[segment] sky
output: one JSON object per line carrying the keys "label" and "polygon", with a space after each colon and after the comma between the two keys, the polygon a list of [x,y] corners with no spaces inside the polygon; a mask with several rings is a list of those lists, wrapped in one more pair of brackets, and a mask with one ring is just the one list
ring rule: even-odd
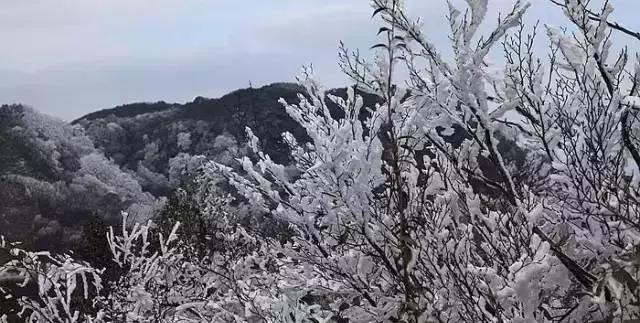
{"label": "sky", "polygon": [[[235,89],[285,81],[295,81],[303,66],[312,64],[319,80],[328,86],[340,86],[349,83],[337,65],[337,45],[341,39],[348,47],[370,53],[368,48],[375,43],[379,22],[372,18],[368,0],[0,0],[0,43],[5,44],[0,51],[0,103],[20,103],[29,105],[42,112],[67,120],[72,120],[90,112],[126,103],[160,101],[184,103],[198,96],[218,97]],[[438,45],[447,46],[446,0],[406,0],[411,16],[424,18],[427,35]],[[532,6],[525,21],[530,24],[539,19],[542,24],[565,25],[563,13],[546,0],[530,0]],[[640,21],[636,19],[640,4],[639,0],[610,0],[616,8],[612,18],[640,31]],[[514,0],[490,0],[490,18],[485,30],[494,24],[498,12],[506,12]]]}

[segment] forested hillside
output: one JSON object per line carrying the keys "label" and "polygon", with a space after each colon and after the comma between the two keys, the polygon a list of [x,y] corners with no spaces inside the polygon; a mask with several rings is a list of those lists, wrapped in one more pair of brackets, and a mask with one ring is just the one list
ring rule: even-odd
{"label": "forested hillside", "polygon": [[123,171],[99,150],[95,148],[93,142],[80,128],[41,114],[27,107],[15,105],[0,107],[0,137],[3,143],[0,194],[1,234],[8,239],[25,242],[27,246],[52,250],[68,250],[73,242],[80,239],[78,230],[85,222],[93,217],[103,218],[108,223],[118,223],[121,211],[125,211],[142,220],[151,218],[163,204],[163,200],[143,190],[134,174]]}

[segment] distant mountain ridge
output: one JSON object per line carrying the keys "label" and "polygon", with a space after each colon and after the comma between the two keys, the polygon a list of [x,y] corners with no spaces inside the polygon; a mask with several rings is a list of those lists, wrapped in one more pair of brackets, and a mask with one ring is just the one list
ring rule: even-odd
{"label": "distant mountain ridge", "polygon": [[[129,104],[91,113],[72,122],[82,126],[98,148],[119,165],[133,171],[138,171],[141,166],[159,176],[165,176],[168,183],[172,182],[171,165],[175,158],[202,155],[210,159],[220,158],[223,163],[229,163],[231,158],[247,151],[241,151],[246,140],[245,135],[248,126],[259,139],[264,149],[275,161],[286,164],[289,158],[288,146],[283,142],[282,133],[286,131],[292,133],[297,140],[305,142],[310,140],[302,127],[292,120],[279,100],[283,99],[289,103],[299,103],[298,95],[305,92],[304,88],[297,84],[289,83],[276,83],[257,88],[240,89],[215,99],[198,97],[191,102],[184,104],[170,104],[165,102]],[[375,95],[359,93],[365,98],[365,105],[373,106],[380,100]],[[341,113],[335,104],[327,99],[326,102],[334,117],[342,117]],[[340,96],[346,96],[346,89],[331,89],[329,93]],[[148,187],[151,191],[156,190],[158,194],[165,193],[160,187],[153,188]]]}
{"label": "distant mountain ridge", "polygon": [[290,92],[297,93],[304,92],[304,88],[295,83],[277,82],[257,88],[249,87],[251,88],[238,89],[228,93],[218,98],[207,98],[200,96],[196,97],[193,101],[184,104],[172,103],[168,103],[164,101],[150,102],[137,102],[119,105],[115,107],[98,110],[87,114],[71,121],[72,125],[84,120],[91,120],[105,118],[111,115],[118,117],[134,117],[141,114],[163,111],[176,107],[181,108],[185,108],[196,105],[200,105],[208,101],[225,101],[232,96],[243,95],[253,91],[258,92],[271,89],[279,89]]}
{"label": "distant mountain ridge", "polygon": [[[100,149],[104,150],[109,157],[113,157],[118,164],[135,169],[135,163],[143,160],[144,156],[140,152],[145,146],[155,142],[158,146],[163,163],[150,164],[155,171],[162,171],[161,167],[170,158],[181,153],[210,155],[212,148],[206,143],[214,141],[217,136],[222,134],[229,135],[238,141],[245,137],[245,128],[250,127],[264,142],[266,150],[277,160],[284,161],[287,150],[281,143],[281,133],[287,130],[303,141],[306,136],[305,131],[289,117],[278,100],[282,97],[289,102],[297,102],[297,95],[303,89],[295,84],[283,83],[276,83],[258,88],[239,89],[216,99],[198,97],[191,102],[184,104],[171,104],[163,102],[151,103],[134,103],[91,113],[72,122],[82,126]],[[117,124],[125,129],[125,134],[119,138],[104,138],[104,132],[108,124]],[[187,147],[177,147],[177,137],[178,133],[189,133],[191,144]],[[119,143],[117,150],[112,143],[114,139]],[[119,149],[125,148],[124,152]]]}

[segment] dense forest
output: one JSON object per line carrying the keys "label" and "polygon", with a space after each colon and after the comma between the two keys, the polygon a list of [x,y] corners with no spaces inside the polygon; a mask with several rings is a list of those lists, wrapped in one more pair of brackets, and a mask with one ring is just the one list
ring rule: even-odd
{"label": "dense forest", "polygon": [[[94,112],[67,124],[22,105],[4,105],[0,114],[0,322],[257,322],[290,323],[421,322],[640,322],[640,119],[640,55],[631,53],[625,42],[640,42],[640,34],[611,19],[614,6],[582,0],[549,0],[565,15],[566,26],[528,26],[522,23],[530,4],[518,1],[496,21],[487,21],[488,0],[467,0],[462,8],[449,3],[449,51],[435,45],[421,22],[398,0],[371,0],[373,18],[380,23],[371,59],[340,44],[338,64],[353,83],[345,88],[326,89],[307,67],[296,84],[282,83],[238,90],[217,99],[197,98],[188,104],[136,103]],[[481,34],[483,24],[494,24],[489,33]]]}

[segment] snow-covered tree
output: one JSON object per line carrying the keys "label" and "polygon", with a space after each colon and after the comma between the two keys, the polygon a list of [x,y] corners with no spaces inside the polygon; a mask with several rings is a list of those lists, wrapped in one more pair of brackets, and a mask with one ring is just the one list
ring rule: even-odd
{"label": "snow-covered tree", "polygon": [[[613,8],[608,4],[599,12],[590,11],[585,1],[567,1],[561,6],[577,30],[569,36],[547,27],[552,50],[550,62],[536,59],[532,51],[534,36],[524,36],[520,21],[528,6],[518,0],[487,37],[477,33],[486,15],[487,1],[469,1],[466,11],[450,5],[449,18],[454,58],[448,61],[422,31],[420,21],[411,21],[399,0],[373,1],[375,13],[386,23],[380,30],[384,41],[373,47],[381,49],[373,65],[345,51],[341,63],[360,88],[378,94],[385,102],[371,109],[369,118],[363,125],[358,118],[363,102],[351,88],[346,99],[332,98],[345,113],[343,120],[332,119],[324,100],[325,92],[308,74],[302,81],[308,90],[297,105],[286,104],[287,112],[306,129],[313,142],[307,146],[299,146],[288,133],[284,136],[294,152],[295,163],[302,173],[299,178],[291,178],[261,150],[254,136],[251,145],[260,157],[256,162],[243,158],[244,174],[232,173],[212,163],[211,170],[224,173],[248,200],[292,224],[297,229],[290,255],[312,266],[317,276],[340,285],[344,298],[334,299],[333,310],[355,322],[388,321],[416,322],[437,321],[586,321],[637,318],[637,270],[623,269],[637,243],[637,144],[634,120],[637,62],[632,64],[626,50],[607,64],[611,41],[609,27],[620,29],[620,25],[606,21]],[[511,139],[528,151],[527,169],[515,169],[497,148],[501,140]],[[496,67],[488,64],[487,54],[502,43],[507,62],[502,77],[496,77]],[[410,77],[406,87],[394,83],[398,68],[406,68]],[[498,176],[491,178],[480,164],[488,163]],[[452,135],[464,138],[458,143],[451,143]]]}
{"label": "snow-covered tree", "polygon": [[[34,295],[20,297],[17,301],[20,310],[19,314],[25,322],[57,322],[62,323],[85,322],[94,322],[93,315],[100,317],[100,313],[91,313],[81,310],[83,300],[88,300],[102,289],[101,271],[93,268],[89,264],[75,260],[68,255],[56,256],[46,252],[32,252],[20,249],[1,238],[0,250],[8,250],[12,258],[0,267],[0,277],[4,277],[3,282],[14,281],[22,288],[29,284],[38,286]],[[5,289],[0,289],[0,293],[10,299],[11,294],[5,294]]]}
{"label": "snow-covered tree", "polygon": [[188,132],[182,132],[177,135],[177,145],[179,149],[183,150],[187,150],[190,148],[191,144],[191,138],[190,140],[191,134]]}

